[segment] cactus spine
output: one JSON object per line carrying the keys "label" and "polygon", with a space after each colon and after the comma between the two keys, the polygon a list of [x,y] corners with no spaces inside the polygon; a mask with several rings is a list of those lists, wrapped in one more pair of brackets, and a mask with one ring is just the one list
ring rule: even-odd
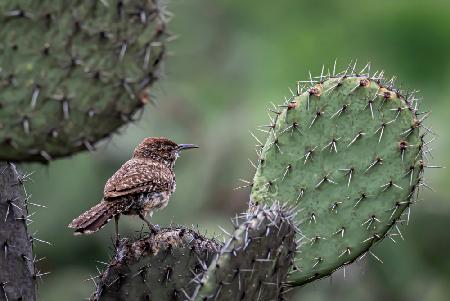
{"label": "cactus spine", "polygon": [[328,275],[340,267],[350,263],[367,252],[372,245],[387,236],[401,235],[398,227],[408,216],[402,217],[405,210],[409,209],[414,195],[420,184],[424,164],[422,150],[424,142],[420,130],[423,121],[427,115],[420,116],[417,110],[417,101],[412,94],[404,94],[393,87],[393,81],[383,81],[381,73],[369,74],[350,72],[351,68],[343,73],[320,77],[317,81],[311,80],[305,91],[299,86],[298,91],[275,115],[269,126],[268,137],[260,152],[259,164],[254,179],[251,196],[253,203],[270,203],[277,200],[298,206],[299,211],[296,219],[302,232],[296,264],[289,280],[292,285],[300,285]]}
{"label": "cactus spine", "polygon": [[81,150],[93,150],[96,142],[108,136],[122,125],[133,120],[133,114],[149,101],[148,87],[160,76],[160,68],[165,55],[166,25],[167,17],[164,6],[159,0],[122,0],[111,3],[104,1],[83,1],[49,0],[37,1],[16,0],[0,2],[0,159],[10,161],[48,161],[54,158],[70,155]]}

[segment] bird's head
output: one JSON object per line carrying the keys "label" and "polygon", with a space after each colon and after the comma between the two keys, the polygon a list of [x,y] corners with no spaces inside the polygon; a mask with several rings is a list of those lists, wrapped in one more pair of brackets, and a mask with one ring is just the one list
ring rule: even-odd
{"label": "bird's head", "polygon": [[171,164],[176,160],[179,155],[179,152],[182,150],[194,148],[198,148],[198,146],[193,144],[178,144],[164,137],[150,137],[144,139],[135,149],[133,154],[133,158],[141,158],[152,159],[158,161],[162,161],[166,163]]}

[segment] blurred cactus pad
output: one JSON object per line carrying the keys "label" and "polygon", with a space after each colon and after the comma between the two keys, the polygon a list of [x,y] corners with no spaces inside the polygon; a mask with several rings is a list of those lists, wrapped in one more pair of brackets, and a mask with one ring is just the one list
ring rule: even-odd
{"label": "blurred cactus pad", "polygon": [[149,87],[160,75],[161,64],[165,56],[166,26],[168,14],[159,0],[85,1],[48,0],[44,1],[4,0],[0,4],[0,159],[14,161],[46,161],[87,149],[92,150],[96,142],[110,135],[122,125],[132,120],[136,111],[149,101]]}
{"label": "blurred cactus pad", "polygon": [[398,225],[409,220],[409,209],[421,180],[424,166],[422,149],[424,144],[423,137],[428,131],[421,130],[423,120],[429,115],[418,112],[418,102],[413,93],[404,93],[394,87],[393,80],[384,80],[382,72],[370,73],[368,64],[359,74],[351,66],[339,75],[334,72],[298,84],[298,88],[283,106],[273,108],[270,123],[262,129],[268,133],[267,141],[259,148],[259,162],[252,186],[251,200],[256,203],[269,203],[275,200],[298,206],[297,222],[302,233],[299,244],[295,265],[289,279],[292,285],[300,285],[331,274],[335,270],[350,263],[367,254],[373,254],[369,249],[377,242],[386,237],[394,239],[402,235]]}

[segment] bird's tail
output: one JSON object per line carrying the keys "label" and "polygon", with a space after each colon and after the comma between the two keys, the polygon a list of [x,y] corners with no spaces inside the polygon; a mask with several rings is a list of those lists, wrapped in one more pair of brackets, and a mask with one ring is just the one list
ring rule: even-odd
{"label": "bird's tail", "polygon": [[121,202],[110,202],[101,200],[101,202],[87,211],[82,214],[71,222],[67,227],[75,229],[75,235],[82,234],[90,234],[95,232],[99,230],[107,224],[111,219],[122,211],[122,206]]}

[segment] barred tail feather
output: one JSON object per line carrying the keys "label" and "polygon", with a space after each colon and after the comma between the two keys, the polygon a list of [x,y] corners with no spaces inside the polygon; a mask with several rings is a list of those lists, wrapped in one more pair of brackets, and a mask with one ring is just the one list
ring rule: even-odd
{"label": "barred tail feather", "polygon": [[95,232],[99,230],[103,227],[116,215],[120,213],[122,207],[120,202],[113,202],[101,201],[101,202],[87,211],[82,214],[71,222],[68,227],[75,229],[75,235],[82,234],[90,234]]}

